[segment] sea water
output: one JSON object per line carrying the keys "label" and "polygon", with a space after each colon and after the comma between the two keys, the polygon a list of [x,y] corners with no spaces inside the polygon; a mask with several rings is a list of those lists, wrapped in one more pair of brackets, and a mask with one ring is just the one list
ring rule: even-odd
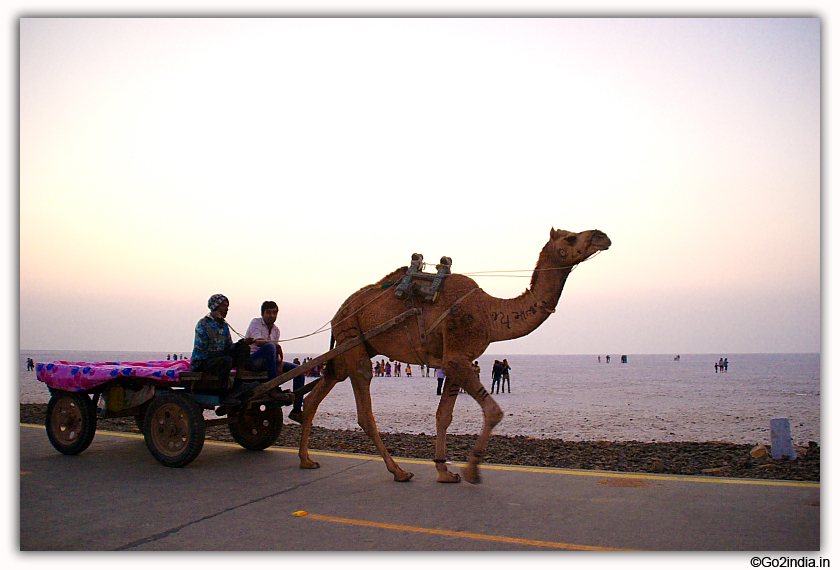
{"label": "sea water", "polygon": [[[613,355],[609,364],[593,355],[483,355],[479,360],[482,382],[489,392],[493,360],[507,358],[510,367],[511,391],[493,396],[506,414],[494,430],[494,434],[563,439],[569,441],[592,440],[625,441],[723,441],[752,444],[770,442],[770,419],[789,418],[794,443],[820,442],[820,354],[683,354],[678,362],[673,355],[629,355],[627,363],[621,363],[619,355]],[[435,377],[421,377],[419,366],[412,366],[412,377],[406,376],[404,363],[402,377],[375,377],[371,385],[371,398],[378,428],[384,432],[435,434],[435,413],[439,399]],[[81,362],[167,360],[167,353],[131,352],[20,351],[20,403],[47,403],[50,392],[25,366],[26,357],[42,363],[60,360]],[[358,429],[353,392],[349,380],[338,384],[320,405],[314,424],[331,429]],[[477,434],[481,431],[482,415],[479,405],[465,393],[458,396],[449,434]],[[714,364],[722,357],[728,358],[728,372],[715,372]],[[315,354],[286,354],[286,359],[301,358]]]}

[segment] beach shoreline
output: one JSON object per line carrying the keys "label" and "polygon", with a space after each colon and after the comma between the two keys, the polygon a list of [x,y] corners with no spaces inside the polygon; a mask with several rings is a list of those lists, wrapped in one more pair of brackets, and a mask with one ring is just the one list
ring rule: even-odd
{"label": "beach shoreline", "polygon": [[[800,457],[794,460],[773,460],[768,457],[755,459],[749,453],[754,445],[715,441],[699,442],[579,441],[521,436],[493,435],[487,449],[485,463],[495,464],[638,473],[647,473],[804,481],[820,481],[820,446],[815,442],[797,448]],[[331,429],[313,426],[310,446],[312,450],[378,455],[377,450],[362,430]],[[433,460],[434,456],[434,436],[425,434],[388,433],[382,432],[381,436],[390,453],[396,457]],[[447,434],[448,460],[458,462],[466,461],[478,435],[470,434]],[[134,417],[98,419],[97,430],[139,433]],[[20,404],[20,424],[45,425],[46,404]],[[300,425],[287,420],[275,446],[296,449],[300,438]],[[234,442],[226,425],[207,427],[206,440]]]}
{"label": "beach shoreline", "polygon": [[[512,391],[492,396],[506,414],[494,430],[494,434],[571,441],[615,440],[660,443],[687,441],[726,441],[741,444],[770,444],[770,419],[789,418],[794,445],[807,446],[809,441],[820,442],[820,400],[819,355],[729,355],[732,365],[728,373],[715,374],[710,355],[683,355],[680,363],[665,355],[631,355],[629,364],[599,364],[595,356],[510,356]],[[435,434],[435,412],[439,404],[434,378],[415,375],[411,377],[375,377],[371,383],[371,399],[378,428],[384,432],[410,434]],[[143,353],[21,352],[20,403],[47,403],[50,396],[46,385],[36,380],[34,372],[25,370],[24,358],[31,355],[39,362],[62,360],[91,362],[107,358],[141,360],[166,358],[166,354]],[[349,380],[338,384],[319,406],[314,425],[336,430],[357,428],[356,406]],[[475,400],[462,394],[456,401],[450,433],[478,434],[484,417]],[[493,357],[481,356],[482,384],[490,391],[489,371]]]}

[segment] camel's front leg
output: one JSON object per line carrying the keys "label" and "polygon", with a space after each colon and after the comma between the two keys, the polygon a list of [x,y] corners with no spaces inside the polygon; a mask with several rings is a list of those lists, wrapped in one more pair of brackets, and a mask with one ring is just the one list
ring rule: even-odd
{"label": "camel's front leg", "polygon": [[493,427],[499,423],[504,415],[500,407],[481,384],[479,379],[472,366],[471,361],[449,361],[444,368],[448,376],[452,374],[456,383],[460,383],[462,388],[478,402],[482,409],[484,417],[483,428],[469,457],[467,466],[463,470],[463,477],[469,482],[475,484],[480,483],[480,478],[478,466],[483,459]]}
{"label": "camel's front leg", "polygon": [[436,415],[436,427],[435,466],[438,473],[437,481],[444,483],[457,483],[461,480],[460,475],[449,471],[446,464],[446,438],[447,430],[452,420],[454,407],[459,391],[460,387],[447,378],[442,390],[442,395]]}
{"label": "camel's front leg", "polygon": [[310,433],[315,414],[319,405],[335,385],[339,381],[333,376],[327,373],[318,383],[312,391],[305,397],[303,407],[301,422],[301,438],[299,448],[300,467],[307,469],[316,469],[321,466],[318,462],[311,460],[308,450]]}
{"label": "camel's front leg", "polygon": [[370,367],[369,364],[363,373],[355,373],[351,375],[351,381],[353,386],[357,409],[357,416],[359,424],[377,448],[386,464],[387,469],[394,475],[395,481],[402,482],[408,481],[413,477],[413,473],[403,470],[392,458],[382,440],[378,431],[372,409],[370,394],[370,384],[371,378]]}

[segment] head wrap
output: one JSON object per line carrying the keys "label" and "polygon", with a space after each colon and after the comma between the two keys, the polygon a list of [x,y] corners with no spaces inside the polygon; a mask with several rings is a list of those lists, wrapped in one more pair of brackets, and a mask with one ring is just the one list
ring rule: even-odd
{"label": "head wrap", "polygon": [[213,294],[208,301],[208,306],[211,312],[216,310],[222,303],[226,301],[229,302],[228,298],[221,294]]}

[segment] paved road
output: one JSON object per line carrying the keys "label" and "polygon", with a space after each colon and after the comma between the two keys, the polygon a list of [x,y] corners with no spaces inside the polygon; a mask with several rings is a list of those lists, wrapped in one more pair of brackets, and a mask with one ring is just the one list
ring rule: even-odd
{"label": "paved road", "polygon": [[352,454],[312,453],[322,466],[320,470],[300,470],[295,450],[275,448],[261,452],[248,452],[232,444],[207,442],[199,457],[184,469],[169,469],[158,464],[148,452],[141,435],[98,432],[90,448],[78,456],[63,456],[51,447],[42,426],[20,425],[20,550],[311,550],[322,551],[345,550],[509,550],[600,549],[672,551],[742,550],[747,551],[818,551],[820,547],[820,484],[674,476],[661,476],[484,465],[482,485],[436,483],[434,465],[429,461],[400,460],[402,466],[416,473],[411,483],[395,483],[379,458]]}

